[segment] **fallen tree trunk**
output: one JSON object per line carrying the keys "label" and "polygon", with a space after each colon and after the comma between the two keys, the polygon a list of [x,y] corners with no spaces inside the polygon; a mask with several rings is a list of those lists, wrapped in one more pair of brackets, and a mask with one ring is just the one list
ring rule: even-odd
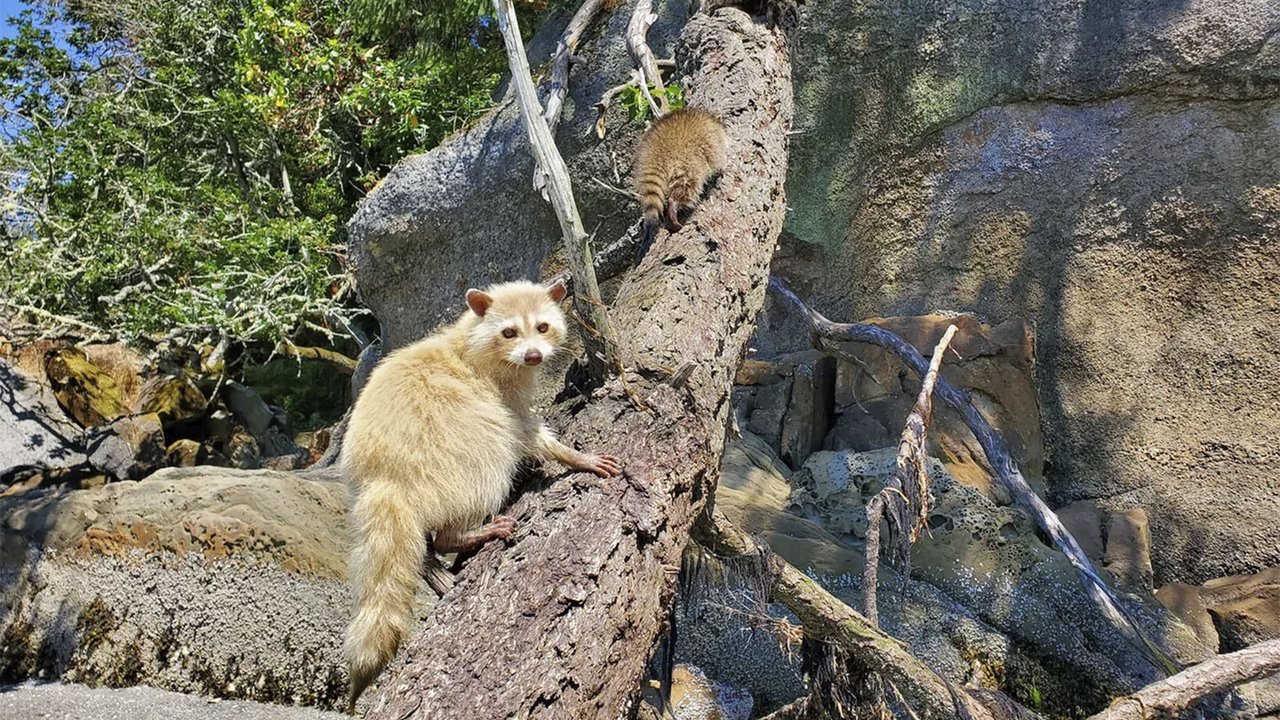
{"label": "fallen tree trunk", "polygon": [[1280,640],[1270,640],[1224,655],[1216,656],[1165,679],[1147,686],[1137,692],[1115,699],[1108,709],[1092,716],[1087,720],[1151,720],[1164,717],[1176,717],[1199,699],[1222,692],[1245,683],[1280,674]]}
{"label": "fallen tree trunk", "polygon": [[[435,609],[425,628],[408,643],[406,668],[385,682],[368,715],[376,719],[441,718],[620,717],[638,693],[644,670],[674,598],[676,575],[689,530],[715,488],[728,417],[731,383],[764,298],[768,268],[783,223],[787,138],[792,113],[790,65],[782,38],[734,11],[694,17],[682,33],[679,49],[689,101],[723,116],[728,127],[730,160],[716,188],[679,233],[663,237],[623,282],[611,312],[629,370],[585,398],[568,399],[557,410],[568,421],[556,424],[565,443],[622,457],[626,476],[607,480],[576,473],[560,479],[543,491],[526,494],[507,511],[519,522],[511,547],[491,543],[474,558]],[[668,368],[686,367],[672,383]]]}
{"label": "fallen tree trunk", "polygon": [[[849,660],[863,670],[878,673],[900,691],[913,710],[922,718],[971,718],[975,720],[991,720],[995,717],[985,705],[951,684],[914,656],[902,642],[880,630],[866,618],[832,595],[814,580],[781,558],[774,555],[781,569],[771,592],[772,599],[788,608],[800,620],[806,635],[834,644],[847,653]],[[699,525],[697,538],[711,551],[724,556],[756,555],[761,551],[756,542],[716,510],[709,520]],[[792,711],[801,718],[804,703],[800,701]]]}

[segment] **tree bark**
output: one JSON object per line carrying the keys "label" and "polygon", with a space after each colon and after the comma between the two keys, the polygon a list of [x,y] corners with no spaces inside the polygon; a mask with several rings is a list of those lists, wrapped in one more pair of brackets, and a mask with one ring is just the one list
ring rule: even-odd
{"label": "tree bark", "polygon": [[[385,682],[368,715],[376,719],[445,718],[619,717],[633,701],[675,593],[676,575],[689,530],[715,488],[728,417],[731,382],[764,299],[769,263],[783,224],[787,139],[792,113],[790,66],[782,36],[750,22],[741,12],[721,12],[715,17],[695,16],[684,29],[677,54],[684,66],[689,101],[724,117],[730,134],[730,160],[718,184],[680,233],[663,237],[623,282],[610,315],[620,332],[624,359],[633,369],[584,397],[564,401],[556,412],[569,416],[559,432],[565,443],[624,458],[625,476],[608,480],[582,474],[567,474],[542,491],[527,493],[508,510],[519,526],[509,546],[490,544],[475,557],[434,610],[425,628],[407,645],[407,664],[398,676]],[[687,369],[671,382],[670,368]]]}

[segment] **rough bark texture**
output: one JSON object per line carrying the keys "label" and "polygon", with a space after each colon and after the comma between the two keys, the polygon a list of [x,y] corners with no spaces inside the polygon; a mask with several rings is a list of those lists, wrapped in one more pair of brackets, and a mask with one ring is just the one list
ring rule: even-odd
{"label": "rough bark texture", "polygon": [[[731,159],[718,185],[680,234],[661,237],[640,266],[624,281],[611,313],[624,336],[624,359],[638,371],[595,392],[589,402],[567,401],[559,410],[573,415],[559,429],[565,442],[624,457],[626,477],[609,480],[571,474],[542,491],[527,494],[508,510],[520,523],[511,548],[493,544],[477,555],[433,613],[427,627],[408,644],[406,669],[385,683],[368,715],[374,718],[617,717],[633,698],[674,594],[676,574],[689,529],[714,488],[727,419],[732,378],[764,298],[767,269],[783,221],[787,133],[791,115],[790,66],[781,39],[736,11],[695,17],[683,31],[679,51],[689,100],[724,117],[729,128]],[[665,383],[663,369],[687,360],[698,362],[678,388]]]}
{"label": "rough bark texture", "polygon": [[1169,678],[1152,684],[1133,694],[1116,699],[1107,710],[1093,716],[1088,720],[1125,720],[1129,718],[1142,718],[1177,717],[1189,706],[1201,698],[1228,690],[1248,682],[1280,674],[1280,639],[1257,644],[1230,654],[1215,657],[1185,670]]}

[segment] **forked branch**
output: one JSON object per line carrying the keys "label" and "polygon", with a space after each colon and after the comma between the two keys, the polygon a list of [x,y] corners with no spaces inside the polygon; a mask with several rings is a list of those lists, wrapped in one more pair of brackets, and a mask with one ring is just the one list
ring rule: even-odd
{"label": "forked branch", "polygon": [[[1112,591],[1099,576],[1079,544],[1048,505],[1034,492],[1014,461],[1001,435],[995,431],[972,403],[967,393],[939,377],[934,393],[955,410],[980,443],[989,464],[995,471],[996,479],[1027,512],[1042,531],[1075,568],[1088,596],[1101,611],[1104,617],[1146,657],[1158,671],[1168,675],[1177,671],[1177,665],[1141,629],[1131,617],[1121,609]],[[770,279],[770,289],[802,314],[808,323],[817,348],[842,357],[851,357],[835,344],[843,342],[862,342],[884,348],[896,354],[911,369],[923,377],[927,373],[928,364],[916,349],[893,333],[869,324],[832,322],[805,303],[777,277]]]}
{"label": "forked branch", "polygon": [[956,325],[949,325],[935,349],[916,402],[906,421],[899,443],[894,474],[880,492],[867,505],[868,525],[866,537],[864,575],[865,611],[868,621],[878,627],[877,592],[880,523],[883,512],[888,507],[894,530],[891,536],[896,539],[894,553],[903,564],[909,567],[911,545],[926,525],[931,497],[927,471],[927,457],[924,450],[926,432],[931,419],[931,397],[945,353],[956,331]]}

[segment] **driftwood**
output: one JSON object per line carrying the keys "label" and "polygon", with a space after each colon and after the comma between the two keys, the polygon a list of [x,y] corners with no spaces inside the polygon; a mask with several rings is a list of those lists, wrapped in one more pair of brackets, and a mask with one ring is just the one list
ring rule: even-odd
{"label": "driftwood", "polygon": [[652,12],[652,0],[637,0],[629,20],[626,39],[629,50],[639,76],[637,81],[648,102],[655,117],[660,117],[668,112],[668,104],[665,94],[660,94],[656,101],[649,91],[649,85],[660,90],[664,88],[657,61],[647,42],[647,31],[656,17]]}
{"label": "driftwood", "polygon": [[[940,377],[934,393],[956,411],[979,442],[996,479],[1029,514],[1040,529],[1066,557],[1076,570],[1087,594],[1109,622],[1140,651],[1156,669],[1166,675],[1176,672],[1178,666],[1141,629],[1119,605],[1112,591],[1097,573],[1079,544],[1044,501],[1033,491],[1014,461],[1004,441],[970,401],[968,394]],[[859,342],[875,345],[893,351],[905,364],[922,377],[927,373],[928,364],[917,350],[893,333],[872,325],[859,323],[843,324],[832,322],[802,301],[781,279],[772,278],[770,288],[806,318],[816,347],[832,354],[850,358],[836,343]]]}
{"label": "driftwood", "polygon": [[[571,59],[588,27],[604,5],[604,0],[585,0],[576,12],[558,41],[552,64],[552,69],[543,116],[552,137],[554,138],[561,118],[564,102],[568,92]],[[547,179],[541,165],[535,165],[533,187],[542,195],[544,200],[550,200],[546,189]]]}
{"label": "driftwood", "polygon": [[[975,720],[991,720],[994,716],[983,704],[943,678],[914,656],[902,642],[882,632],[867,619],[828,592],[816,581],[775,555],[776,561],[781,568],[771,592],[772,600],[785,606],[800,619],[806,635],[835,644],[862,670],[877,673],[899,690],[920,718],[971,718]],[[714,553],[724,556],[755,555],[762,551],[757,543],[717,510],[709,520],[698,524],[698,540]],[[804,705],[802,700],[780,717],[803,717]]]}
{"label": "driftwood", "polygon": [[546,174],[549,184],[551,202],[557,215],[574,279],[573,309],[576,317],[584,331],[584,341],[590,366],[597,379],[602,379],[607,371],[618,367],[618,344],[599,290],[589,239],[580,218],[567,168],[555,144],[553,136],[542,115],[515,13],[511,0],[493,0],[499,27],[507,53],[514,86],[537,165]]}
{"label": "driftwood", "polygon": [[[549,416],[564,443],[623,457],[625,477],[605,479],[579,473],[561,477],[544,490],[524,494],[506,512],[518,521],[509,545],[490,543],[470,561],[406,649],[406,666],[396,677],[385,677],[368,716],[375,718],[621,718],[635,697],[675,596],[677,573],[689,531],[714,489],[728,421],[732,380],[765,297],[768,266],[783,224],[787,137],[792,114],[790,65],[781,36],[752,23],[739,12],[714,17],[696,16],[684,28],[677,47],[690,95],[727,120],[730,159],[720,181],[682,231],[668,236],[622,282],[611,312],[635,371],[607,382],[585,398],[580,395],[562,401]],[[663,366],[679,367],[693,359],[682,382],[667,383]],[[649,411],[637,407],[631,396],[642,398]]]}
{"label": "driftwood", "polygon": [[867,506],[868,523],[866,537],[864,573],[865,615],[872,626],[878,626],[877,596],[878,564],[880,545],[880,520],[887,505],[891,509],[890,516],[896,529],[892,536],[897,538],[894,554],[904,565],[904,576],[909,573],[910,547],[926,524],[931,497],[927,472],[927,457],[925,451],[925,435],[932,416],[931,397],[946,350],[956,331],[956,325],[950,325],[936,346],[916,402],[908,416],[900,440],[896,457],[895,472],[881,492],[874,496]]}
{"label": "driftwood", "polygon": [[1217,656],[1182,671],[1170,677],[1147,686],[1136,692],[1116,699],[1110,705],[1108,709],[1092,716],[1087,720],[1152,720],[1177,716],[1199,699],[1222,692],[1245,683],[1280,674],[1280,639],[1257,644],[1232,653]]}

